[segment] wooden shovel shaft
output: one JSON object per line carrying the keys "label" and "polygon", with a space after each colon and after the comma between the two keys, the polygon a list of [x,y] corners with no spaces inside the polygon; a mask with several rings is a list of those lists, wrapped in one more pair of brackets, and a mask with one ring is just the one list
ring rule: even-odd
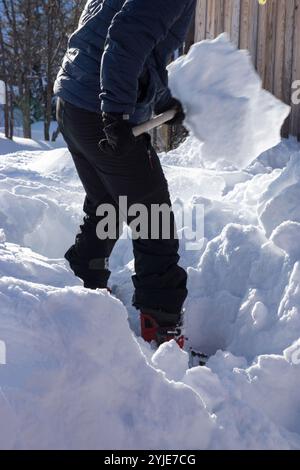
{"label": "wooden shovel shaft", "polygon": [[135,137],[137,137],[142,134],[151,130],[171,120],[176,116],[177,110],[175,109],[170,109],[162,114],[140,125],[133,128],[133,133]]}

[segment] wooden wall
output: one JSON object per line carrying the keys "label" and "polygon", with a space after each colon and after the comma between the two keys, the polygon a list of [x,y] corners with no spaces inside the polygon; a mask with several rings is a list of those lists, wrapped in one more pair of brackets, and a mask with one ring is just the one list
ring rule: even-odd
{"label": "wooden wall", "polygon": [[300,104],[292,104],[293,82],[300,79],[300,0],[267,0],[265,5],[260,5],[258,0],[198,0],[195,23],[195,41],[214,38],[224,31],[229,33],[232,41],[239,47],[250,51],[254,63],[263,81],[263,86],[282,100],[292,106],[292,112],[283,128],[283,133],[286,137],[289,134],[296,135],[300,141]]}

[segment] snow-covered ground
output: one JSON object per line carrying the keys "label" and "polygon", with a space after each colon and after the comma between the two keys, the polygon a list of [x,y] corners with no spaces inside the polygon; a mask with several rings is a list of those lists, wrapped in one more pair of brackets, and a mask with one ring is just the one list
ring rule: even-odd
{"label": "snow-covered ground", "polygon": [[179,149],[161,156],[173,199],[180,198],[187,203],[191,198],[205,207],[205,237],[202,250],[189,252],[181,245],[182,263],[189,271],[189,295],[186,305],[186,322],[187,334],[192,345],[211,354],[206,367],[188,367],[188,355],[171,342],[154,351],[139,338],[137,312],[130,307],[132,262],[130,240],[120,240],[112,257],[114,294],[84,290],[68,269],[62,258],[65,251],[72,242],[80,220],[83,193],[68,152],[65,148],[29,150],[0,139],[0,361],[0,448],[31,449],[59,448],[64,449],[138,449],[300,449],[300,182],[300,145],[292,139],[265,153],[245,170],[226,171],[221,165],[215,170],[204,169],[198,142],[190,137]]}
{"label": "snow-covered ground", "polygon": [[[6,153],[12,153],[17,151],[32,150],[46,150],[54,148],[60,148],[64,147],[64,142],[61,133],[55,142],[48,142],[44,141],[44,123],[40,121],[33,124],[32,127],[32,139],[23,139],[23,129],[19,127],[14,129],[14,140],[13,142],[5,138],[4,129],[0,127],[0,149],[1,154]],[[57,130],[57,123],[52,122],[50,128],[50,138],[53,132]]]}

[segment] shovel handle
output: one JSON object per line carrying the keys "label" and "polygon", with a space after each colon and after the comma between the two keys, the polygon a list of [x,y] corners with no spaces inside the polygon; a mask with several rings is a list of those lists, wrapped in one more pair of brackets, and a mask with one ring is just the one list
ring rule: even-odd
{"label": "shovel handle", "polygon": [[133,133],[135,137],[137,137],[144,133],[149,131],[157,127],[158,127],[174,118],[177,112],[177,110],[175,109],[171,109],[167,111],[144,123],[133,128]]}

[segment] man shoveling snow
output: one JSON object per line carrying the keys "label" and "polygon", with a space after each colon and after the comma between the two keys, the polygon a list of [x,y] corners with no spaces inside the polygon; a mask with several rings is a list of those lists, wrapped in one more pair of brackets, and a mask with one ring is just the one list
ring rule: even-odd
{"label": "man shoveling snow", "polygon": [[[70,38],[69,46],[55,85],[55,90],[58,97],[58,122],[67,143],[86,193],[84,222],[74,244],[65,255],[71,267],[87,288],[106,288],[109,277],[108,260],[117,239],[116,235],[103,239],[97,237],[96,228],[104,216],[96,210],[105,204],[114,207],[118,214],[120,197],[126,196],[129,208],[142,203],[149,214],[141,234],[133,240],[136,273],[133,277],[135,291],[133,303],[141,312],[142,337],[147,341],[155,340],[159,344],[174,337],[182,347],[182,307],[187,294],[185,271],[179,266],[178,243],[167,183],[159,160],[148,135],[144,133],[137,137],[137,129],[149,121],[152,116],[172,110],[170,123],[185,121],[187,127],[202,144],[202,159],[210,164],[224,160],[226,168],[244,168],[262,152],[280,141],[280,128],[289,111],[288,107],[262,89],[260,80],[252,65],[248,52],[237,50],[224,34],[213,41],[204,41],[193,46],[187,56],[180,58],[169,67],[170,85],[169,89],[167,66],[172,53],[181,46],[194,14],[196,0],[126,0],[95,0],[87,3],[77,30]],[[160,229],[157,239],[152,236],[153,225],[152,208],[164,205],[170,209],[167,233]],[[126,212],[123,220],[130,224],[134,218]],[[120,221],[115,226],[114,234],[119,234]]]}
{"label": "man shoveling snow", "polygon": [[[61,131],[67,143],[86,193],[84,206],[85,218],[75,242],[65,255],[74,273],[83,280],[85,287],[93,289],[106,288],[109,277],[108,260],[118,237],[110,237],[104,240],[97,238],[96,228],[101,218],[96,214],[99,205],[108,204],[118,209],[120,196],[126,196],[128,205],[143,204],[150,215],[153,205],[164,205],[171,208],[168,186],[157,155],[147,133],[135,138],[132,129],[150,119],[154,111],[158,114],[175,107],[177,111],[172,123],[184,121],[184,114],[179,102],[173,98],[168,87],[168,76],[166,67],[173,52],[181,46],[193,17],[196,0],[126,0],[97,0],[88,2],[81,17],[78,28],[70,38],[69,46],[55,84],[55,91],[58,96],[58,120]],[[151,237],[152,221],[149,214],[148,227],[141,236],[133,240],[136,273],[133,277],[135,291],[133,303],[141,313],[142,336],[145,340],[160,343],[173,338],[182,346],[183,340],[180,330],[182,307],[187,294],[186,283],[187,279],[186,272],[179,266],[178,245],[173,212],[169,211],[168,231],[170,235],[167,239],[160,229],[158,238]],[[125,221],[130,224],[131,218],[124,214]]]}

